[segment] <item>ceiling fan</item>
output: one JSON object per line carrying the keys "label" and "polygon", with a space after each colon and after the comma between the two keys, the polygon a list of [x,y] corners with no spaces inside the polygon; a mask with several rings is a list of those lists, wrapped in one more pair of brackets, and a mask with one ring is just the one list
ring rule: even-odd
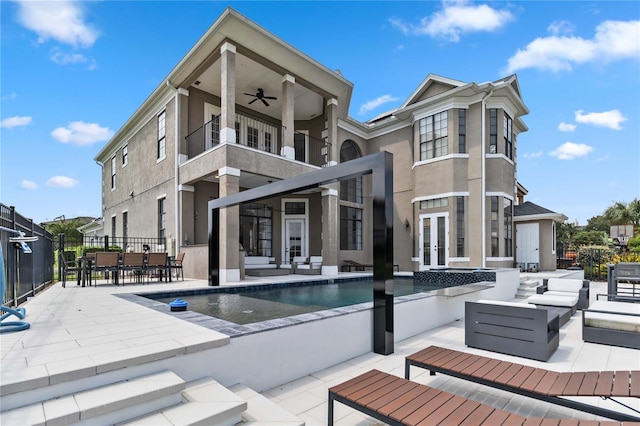
{"label": "ceiling fan", "polygon": [[268,107],[269,103],[265,100],[268,99],[275,100],[278,98],[271,96],[265,96],[262,88],[258,88],[256,94],[245,93],[245,95],[256,97],[248,103],[251,104],[257,100],[261,100],[264,104],[264,105]]}

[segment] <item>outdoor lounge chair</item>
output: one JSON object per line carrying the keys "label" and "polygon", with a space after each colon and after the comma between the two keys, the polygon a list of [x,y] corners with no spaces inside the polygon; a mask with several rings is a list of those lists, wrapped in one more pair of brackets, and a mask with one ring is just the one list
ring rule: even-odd
{"label": "outdoor lounge chair", "polygon": [[631,371],[583,372],[561,373],[490,358],[435,346],[431,346],[405,358],[405,378],[409,379],[411,365],[430,370],[432,376],[437,372],[521,395],[619,421],[640,421],[640,413],[634,416],[591,405],[564,397],[596,396],[618,402],[613,397],[640,397],[640,370]]}
{"label": "outdoor lounge chair", "polygon": [[334,400],[342,403],[390,425],[491,425],[544,425],[567,426],[622,425],[617,422],[596,422],[592,420],[582,421],[571,419],[528,418],[463,397],[379,371],[375,369],[328,389],[328,425],[333,426]]}
{"label": "outdoor lounge chair", "polygon": [[312,275],[316,275],[321,274],[323,261],[322,256],[310,256],[309,263],[300,263],[296,265],[295,270],[295,274]]}
{"label": "outdoor lounge chair", "polygon": [[[367,268],[372,269],[374,264],[362,264],[358,262],[350,260],[343,260],[342,272],[363,271]],[[399,273],[399,265],[393,265],[394,271]]]}

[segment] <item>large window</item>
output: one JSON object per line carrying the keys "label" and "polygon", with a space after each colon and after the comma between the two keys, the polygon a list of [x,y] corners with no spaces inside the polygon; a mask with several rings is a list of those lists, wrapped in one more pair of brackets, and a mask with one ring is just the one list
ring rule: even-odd
{"label": "large window", "polygon": [[513,239],[512,233],[513,225],[512,218],[513,214],[512,205],[512,201],[504,197],[503,201],[504,209],[504,233],[505,255],[507,257],[513,256]]}
{"label": "large window", "polygon": [[504,135],[504,153],[509,159],[513,159],[513,140],[512,123],[512,119],[505,112],[504,116],[503,127],[504,127],[503,131]]}
{"label": "large window", "polygon": [[158,126],[157,149],[157,159],[164,159],[166,156],[166,140],[165,136],[166,130],[166,112],[164,111],[158,115]]}
{"label": "large window", "polygon": [[458,112],[458,153],[466,153],[466,109],[459,109]]}
{"label": "large window", "polygon": [[449,154],[448,153],[448,139],[447,116],[447,111],[446,111],[419,120],[420,154],[420,160],[425,160]]}
{"label": "large window", "polygon": [[123,247],[126,251],[127,247],[128,241],[128,211],[127,213],[126,211],[122,213],[122,225],[123,243]]}
{"label": "large window", "polygon": [[111,188],[113,191],[116,187],[116,158],[114,155],[111,159]]}
{"label": "large window", "polygon": [[111,236],[114,237],[116,236],[116,217],[115,215],[111,217]]}
{"label": "large window", "polygon": [[166,236],[166,199],[167,198],[163,197],[158,199],[158,238],[163,240]]}
{"label": "large window", "polygon": [[448,206],[448,198],[444,197],[443,198],[439,198],[428,200],[426,200],[420,201],[419,208],[422,210],[435,208],[446,207]]}
{"label": "large window", "polygon": [[257,128],[249,126],[247,126],[247,146],[253,148],[258,148],[258,136],[259,132]]}
{"label": "large window", "polygon": [[493,154],[497,153],[497,136],[498,132],[497,127],[497,109],[490,109],[490,132],[489,149],[489,153]]}
{"label": "large window", "polygon": [[[355,178],[344,180],[340,182],[340,200],[361,204],[363,202],[362,195],[362,177],[360,176]],[[356,143],[350,140],[346,140],[341,146],[340,155],[340,161],[341,163],[362,157],[361,153]]]}
{"label": "large window", "polygon": [[464,249],[465,247],[465,218],[464,197],[459,195],[456,199],[456,231],[457,257],[464,257],[465,253]]}
{"label": "large window", "polygon": [[491,199],[491,257],[499,257],[499,243],[498,236],[499,232],[498,209],[498,196],[492,196]]}
{"label": "large window", "polygon": [[240,243],[244,249],[247,256],[272,256],[272,206],[253,203],[248,203],[240,205]]}
{"label": "large window", "polygon": [[362,209],[345,206],[340,206],[340,250],[362,250],[362,232],[363,228],[362,219]]}

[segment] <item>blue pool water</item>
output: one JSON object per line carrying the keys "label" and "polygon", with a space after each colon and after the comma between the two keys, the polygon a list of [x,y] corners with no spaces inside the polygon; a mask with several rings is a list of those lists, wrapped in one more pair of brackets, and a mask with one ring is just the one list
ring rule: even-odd
{"label": "blue pool water", "polygon": [[[218,291],[199,294],[188,294],[182,293],[162,296],[144,295],[159,302],[168,303],[179,297],[189,303],[188,310],[225,320],[237,324],[247,324],[329,309],[353,305],[366,302],[373,302],[373,283],[370,279],[335,283],[329,283],[288,286],[271,286],[259,290],[247,287],[243,287],[244,292],[229,292],[229,288],[222,292]],[[395,297],[435,290],[442,287],[425,284],[414,283],[413,279],[395,279],[394,284],[394,293]]]}

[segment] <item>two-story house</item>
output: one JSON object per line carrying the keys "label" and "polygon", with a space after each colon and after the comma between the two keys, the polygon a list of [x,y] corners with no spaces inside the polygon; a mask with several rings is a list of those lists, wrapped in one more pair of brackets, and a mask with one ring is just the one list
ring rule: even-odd
{"label": "two-story house", "polygon": [[[95,158],[102,167],[102,198],[105,235],[121,235],[125,229],[131,235],[164,238],[168,252],[186,251],[185,266],[188,277],[207,278],[207,201],[380,151],[392,152],[394,169],[394,262],[407,271],[440,266],[461,267],[514,267],[513,207],[516,199],[517,136],[528,129],[520,118],[528,113],[515,74],[493,82],[468,83],[430,74],[399,108],[362,123],[347,115],[354,85],[338,72],[326,67],[230,8],[226,10],[116,133]],[[323,188],[221,210],[221,281],[238,281],[242,256],[267,256],[284,265],[295,256],[323,255],[323,274],[337,274],[344,259],[371,263],[371,180],[364,176]]]}

